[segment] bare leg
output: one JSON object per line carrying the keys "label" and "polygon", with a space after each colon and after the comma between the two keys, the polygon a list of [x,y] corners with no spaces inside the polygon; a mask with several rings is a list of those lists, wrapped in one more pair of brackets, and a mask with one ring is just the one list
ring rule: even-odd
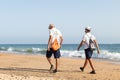
{"label": "bare leg", "polygon": [[85,59],[85,62],[83,68],[85,68],[86,67],[88,63],[88,59]]}
{"label": "bare leg", "polygon": [[92,59],[88,59],[89,62],[93,72],[94,71],[95,71],[92,61]]}
{"label": "bare leg", "polygon": [[54,73],[56,73],[58,69],[58,63],[59,59],[57,58],[55,58],[55,63],[56,61],[55,66],[56,64],[55,69],[53,72]]}
{"label": "bare leg", "polygon": [[52,65],[51,58],[47,58],[48,61],[50,65]]}
{"label": "bare leg", "polygon": [[59,60],[58,58],[54,59],[56,60],[56,65],[55,69],[58,70],[58,66]]}

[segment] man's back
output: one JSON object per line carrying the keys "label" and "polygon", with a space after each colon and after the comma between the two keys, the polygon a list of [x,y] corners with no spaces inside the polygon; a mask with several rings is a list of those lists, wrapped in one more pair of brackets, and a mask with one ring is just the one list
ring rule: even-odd
{"label": "man's back", "polygon": [[52,36],[52,43],[56,38],[60,44],[60,36],[62,36],[61,32],[57,29],[55,28],[54,28],[50,30],[50,36]]}
{"label": "man's back", "polygon": [[89,46],[89,40],[92,39],[90,40],[95,40],[94,34],[93,36],[91,33],[85,33],[83,37],[83,41],[85,42],[84,45],[84,49],[87,49]]}

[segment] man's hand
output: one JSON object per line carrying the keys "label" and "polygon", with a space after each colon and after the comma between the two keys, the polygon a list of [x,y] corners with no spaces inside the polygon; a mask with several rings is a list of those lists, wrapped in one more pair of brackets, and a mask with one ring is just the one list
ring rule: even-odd
{"label": "man's hand", "polygon": [[79,51],[79,48],[77,48],[77,51]]}
{"label": "man's hand", "polygon": [[47,51],[50,51],[50,48],[47,48]]}
{"label": "man's hand", "polygon": [[98,54],[100,54],[100,50],[97,50]]}

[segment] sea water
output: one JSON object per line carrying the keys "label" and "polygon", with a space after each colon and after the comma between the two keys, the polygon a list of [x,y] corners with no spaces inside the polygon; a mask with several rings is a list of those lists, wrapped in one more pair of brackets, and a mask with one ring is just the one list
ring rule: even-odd
{"label": "sea water", "polygon": [[[41,55],[45,55],[46,53],[47,48],[47,44],[0,44],[0,52],[14,53],[17,54],[26,54]],[[105,59],[109,60],[120,61],[120,44],[99,44],[101,52],[99,53],[101,54],[97,54],[97,50],[95,50],[93,54],[93,58],[100,59]],[[85,56],[83,46],[78,52],[77,50],[78,44],[63,44],[61,48],[61,56],[64,57],[70,57],[79,58],[77,57],[85,58]]]}

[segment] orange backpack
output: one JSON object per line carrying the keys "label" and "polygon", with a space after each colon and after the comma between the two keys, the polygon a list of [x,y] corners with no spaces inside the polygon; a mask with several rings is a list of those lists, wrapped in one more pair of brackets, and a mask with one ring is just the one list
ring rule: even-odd
{"label": "orange backpack", "polygon": [[60,48],[60,44],[59,44],[57,39],[56,38],[52,44],[52,48],[55,52],[56,51]]}

